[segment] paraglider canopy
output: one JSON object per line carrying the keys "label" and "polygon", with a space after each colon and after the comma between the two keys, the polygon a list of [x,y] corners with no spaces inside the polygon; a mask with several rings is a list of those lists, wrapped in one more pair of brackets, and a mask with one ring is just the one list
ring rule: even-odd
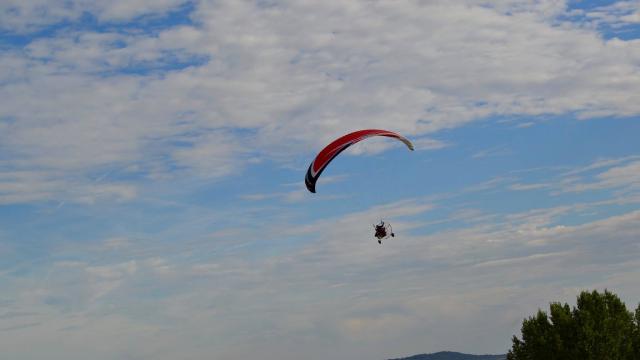
{"label": "paraglider canopy", "polygon": [[347,148],[352,145],[367,138],[375,136],[382,136],[394,138],[403,142],[410,150],[414,150],[413,144],[406,138],[392,131],[375,129],[367,129],[353,132],[345,135],[335,140],[320,151],[309,167],[305,177],[305,185],[310,192],[315,193],[315,189],[316,183],[321,174],[330,162],[338,155]]}

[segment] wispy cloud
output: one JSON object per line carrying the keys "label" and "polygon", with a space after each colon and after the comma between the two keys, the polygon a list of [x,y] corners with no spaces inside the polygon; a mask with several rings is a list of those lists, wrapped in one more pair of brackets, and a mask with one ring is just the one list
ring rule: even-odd
{"label": "wispy cloud", "polygon": [[480,159],[488,157],[492,157],[505,156],[511,154],[511,150],[508,147],[504,146],[498,146],[490,148],[482,150],[481,150],[473,154],[472,155],[471,157],[475,159]]}
{"label": "wispy cloud", "polygon": [[137,0],[133,1],[111,0],[98,3],[82,0],[75,0],[71,2],[60,1],[34,0],[25,1],[13,0],[7,0],[0,7],[2,29],[20,33],[27,33],[40,30],[45,27],[56,25],[60,23],[79,21],[83,15],[90,14],[102,22],[113,22],[120,23],[132,20],[136,17],[146,15],[157,16],[169,11],[177,9],[188,2],[184,0],[163,0],[159,1]]}
{"label": "wispy cloud", "polygon": [[413,141],[416,150],[436,150],[445,148],[452,145],[452,144],[447,143],[439,140],[427,138],[420,138]]}
{"label": "wispy cloud", "polygon": [[[521,191],[546,190],[550,193],[556,195],[560,194],[619,190],[630,196],[640,187],[640,164],[636,155],[617,158],[601,159],[584,166],[579,166],[569,169],[565,167],[544,169],[548,174],[545,182],[524,182],[518,181],[527,178],[522,176],[523,171],[515,172],[516,176],[506,179],[505,182],[513,182],[507,187],[514,191]],[[489,186],[498,182],[499,178],[485,184]]]}
{"label": "wispy cloud", "polygon": [[580,14],[597,23],[605,23],[620,27],[625,24],[640,23],[640,8],[637,1],[616,1],[611,4],[603,6],[597,6],[587,10],[576,10],[572,12],[575,14]]}
{"label": "wispy cloud", "polygon": [[547,188],[551,185],[550,184],[544,183],[533,183],[525,184],[517,183],[509,186],[509,189],[517,191],[522,191],[535,190]]}
{"label": "wispy cloud", "polygon": [[[99,334],[117,329],[129,335],[142,328],[150,332],[148,338],[140,339],[149,351],[159,352],[163,350],[164,329],[182,341],[194,342],[192,335],[202,331],[223,336],[225,344],[215,342],[204,347],[211,354],[237,353],[230,347],[244,339],[255,339],[249,352],[278,346],[300,350],[319,350],[324,341],[336,341],[343,346],[336,354],[348,351],[348,344],[367,342],[368,351],[359,350],[354,353],[401,352],[402,348],[392,340],[399,337],[417,340],[417,334],[431,333],[433,347],[446,342],[447,331],[430,331],[434,321],[449,323],[447,330],[470,335],[481,325],[493,335],[474,341],[470,349],[501,336],[498,327],[515,328],[527,309],[543,305],[549,298],[568,300],[582,287],[596,284],[605,276],[622,284],[631,284],[639,250],[636,243],[640,213],[631,212],[577,225],[562,224],[561,218],[575,210],[571,207],[538,209],[511,215],[486,218],[468,229],[451,229],[427,235],[413,234],[404,226],[400,226],[401,237],[388,241],[381,247],[369,238],[371,229],[359,228],[372,216],[384,210],[399,226],[413,216],[434,210],[433,205],[414,201],[404,201],[333,219],[322,220],[306,225],[291,225],[285,232],[300,234],[319,233],[316,240],[286,251],[251,259],[235,257],[200,258],[197,262],[168,258],[166,249],[156,248],[157,255],[124,262],[114,258],[99,265],[56,266],[50,285],[38,281],[32,289],[24,288],[18,293],[33,300],[10,306],[12,312],[24,311],[25,307],[48,314],[27,328],[10,324],[12,336],[22,336],[26,330],[43,342],[51,338],[46,329],[65,327],[73,335],[92,327]],[[314,338],[301,347],[274,339],[306,339]],[[180,334],[173,333],[169,325],[177,320],[184,324]],[[155,297],[147,299],[141,285],[154,289]],[[471,305],[463,314],[459,314],[459,305]],[[273,230],[257,228],[252,231],[268,234]],[[161,304],[163,316],[156,316],[160,310],[151,304]],[[142,350],[132,348],[124,351],[131,354]],[[527,298],[526,302],[513,302],[514,298]],[[123,309],[141,309],[137,314]],[[197,319],[192,316],[194,310],[201,314]],[[280,230],[274,236],[284,237]]]}
{"label": "wispy cloud", "polygon": [[578,192],[606,190],[636,191],[640,185],[640,163],[635,155],[634,156],[617,159],[600,160],[586,167],[566,173],[563,178],[562,182],[558,191],[563,192]]}

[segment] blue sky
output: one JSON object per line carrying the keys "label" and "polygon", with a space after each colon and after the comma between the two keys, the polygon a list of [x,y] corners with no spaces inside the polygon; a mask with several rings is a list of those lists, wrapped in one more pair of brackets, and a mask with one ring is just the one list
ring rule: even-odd
{"label": "blue sky", "polygon": [[[519,1],[352,2],[127,0],[93,1],[10,0],[0,5],[0,346],[11,358],[94,359],[242,359],[259,356],[266,359],[385,358],[445,350],[484,353],[505,353],[523,318],[552,301],[572,301],[582,289],[611,289],[633,308],[640,300],[640,227],[640,4],[636,1]],[[303,176],[312,158],[329,141],[351,130],[378,127],[402,133],[416,144],[414,153],[390,139],[368,139],[342,154],[324,172],[313,195],[305,190]],[[397,236],[378,246],[371,225],[382,218],[392,223]]]}

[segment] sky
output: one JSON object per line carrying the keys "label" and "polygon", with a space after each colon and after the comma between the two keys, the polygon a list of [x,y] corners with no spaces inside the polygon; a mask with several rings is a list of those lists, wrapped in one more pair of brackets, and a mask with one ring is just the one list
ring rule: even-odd
{"label": "sky", "polygon": [[[640,302],[640,31],[640,2],[536,0],[325,1],[43,0],[4,0],[0,5],[0,348],[9,359],[244,359],[383,359],[446,350],[474,353],[505,353],[524,318],[553,301],[574,303],[581,290],[612,290],[632,309]],[[414,153],[392,139],[368,139],[340,155],[324,172],[313,195],[304,188],[304,173],[317,152],[333,138],[364,127],[397,131],[415,143]],[[379,245],[373,237],[373,222],[390,221],[397,236]]]}

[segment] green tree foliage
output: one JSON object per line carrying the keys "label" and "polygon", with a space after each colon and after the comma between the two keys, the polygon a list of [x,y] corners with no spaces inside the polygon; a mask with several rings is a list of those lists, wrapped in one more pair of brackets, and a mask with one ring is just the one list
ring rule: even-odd
{"label": "green tree foliage", "polygon": [[549,314],[541,310],[534,316],[524,320],[521,330],[522,338],[512,337],[512,347],[506,357],[510,360],[640,360],[640,304],[634,314],[628,311],[624,303],[614,294],[605,289],[604,293],[584,291],[578,296],[576,308],[571,309],[568,304],[551,303]]}
{"label": "green tree foliage", "polygon": [[640,354],[640,303],[639,305],[635,312],[635,321],[634,342],[634,352],[636,355]]}

